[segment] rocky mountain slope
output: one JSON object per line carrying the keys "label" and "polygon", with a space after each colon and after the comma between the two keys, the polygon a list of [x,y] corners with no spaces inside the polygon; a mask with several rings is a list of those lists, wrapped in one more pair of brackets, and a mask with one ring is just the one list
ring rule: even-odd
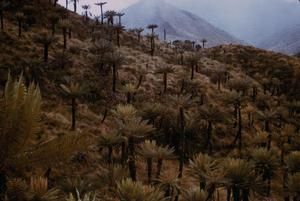
{"label": "rocky mountain slope", "polygon": [[292,55],[296,54],[300,52],[300,24],[296,25],[293,25],[286,29],[279,32],[275,33],[262,43],[259,46],[266,49],[274,51]]}
{"label": "rocky mountain slope", "polygon": [[215,27],[203,19],[194,14],[184,10],[182,10],[164,1],[155,0],[151,1],[141,1],[135,4],[124,10],[126,14],[124,17],[124,22],[126,26],[130,28],[141,27],[145,27],[149,24],[157,24],[159,27],[157,32],[162,40],[163,38],[164,28],[167,33],[167,40],[189,40],[201,42],[199,41],[205,38],[208,40],[208,46],[214,46],[216,45],[233,43],[236,44],[241,43],[241,41],[222,30]]}

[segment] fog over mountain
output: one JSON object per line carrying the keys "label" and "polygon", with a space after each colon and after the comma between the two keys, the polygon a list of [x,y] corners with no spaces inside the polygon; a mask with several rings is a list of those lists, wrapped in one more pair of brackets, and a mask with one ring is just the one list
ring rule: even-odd
{"label": "fog over mountain", "polygon": [[275,33],[268,38],[262,43],[260,45],[262,48],[275,51],[284,53],[289,54],[296,54],[300,52],[300,24],[293,26],[282,31],[278,32]]}
{"label": "fog over mountain", "polygon": [[[240,39],[258,47],[267,48],[271,48],[275,46],[277,36],[288,30],[290,37],[295,36],[292,32],[297,30],[297,28],[300,23],[300,3],[296,0],[167,0],[165,1],[181,9],[191,12],[205,20],[216,27],[221,29],[235,36]],[[139,1],[151,3],[156,0],[109,0],[106,9],[110,9],[123,10]],[[88,4],[92,5],[100,0],[80,0],[80,4]],[[147,14],[148,9],[144,9],[143,11],[132,10],[130,15],[136,15],[138,12]],[[97,7],[92,6],[91,13],[98,14]],[[287,38],[287,40],[291,42],[298,39],[296,38]],[[64,5],[65,0],[60,0],[60,4]],[[288,42],[277,45],[282,47],[282,46]],[[137,22],[139,17],[144,17],[142,16],[136,16]],[[300,50],[296,44],[294,48]]]}
{"label": "fog over mountain", "polygon": [[169,2],[184,9],[191,11],[205,19],[216,26],[254,45],[258,45],[275,33],[294,26],[300,22],[300,3],[296,0],[179,0],[173,1],[169,0]]}
{"label": "fog over mountain", "polygon": [[237,43],[241,43],[241,41],[222,30],[215,27],[206,21],[196,15],[171,5],[163,0],[153,0],[151,1],[141,1],[131,6],[123,11],[122,12],[126,13],[123,21],[126,26],[131,28],[140,27],[145,27],[149,24],[154,23],[158,25],[158,29],[156,31],[159,35],[162,40],[163,38],[165,28],[167,35],[167,41],[180,40],[187,40],[185,39],[196,41],[199,43],[204,38],[208,40],[207,46],[213,46],[222,44]]}

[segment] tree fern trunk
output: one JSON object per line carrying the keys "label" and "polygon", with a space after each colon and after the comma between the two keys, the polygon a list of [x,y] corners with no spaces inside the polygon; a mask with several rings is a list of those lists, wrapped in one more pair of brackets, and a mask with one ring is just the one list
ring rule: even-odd
{"label": "tree fern trunk", "polygon": [[126,143],[124,142],[122,142],[122,161],[123,165],[124,165],[127,159],[127,154]]}
{"label": "tree fern trunk", "polygon": [[155,40],[154,33],[152,33],[151,40],[151,56],[154,56],[155,46]]}
{"label": "tree fern trunk", "polygon": [[195,68],[193,67],[195,67],[193,63],[191,66],[191,80],[195,79],[194,78],[194,74]]}
{"label": "tree fern trunk", "polygon": [[238,131],[237,135],[239,140],[239,146],[238,146],[240,153],[242,149],[242,120],[241,111],[241,107],[239,103],[238,112]]}
{"label": "tree fern trunk", "polygon": [[165,197],[166,199],[170,199],[171,201],[171,190],[170,186],[168,186],[165,191]]}
{"label": "tree fern trunk", "polygon": [[151,40],[153,40],[151,36],[150,41],[150,51],[152,56],[153,43],[153,41]]}
{"label": "tree fern trunk", "polygon": [[269,151],[271,147],[272,135],[270,129],[269,122],[267,119],[265,122],[265,130],[268,134],[267,148]]}
{"label": "tree fern trunk", "polygon": [[128,140],[128,147],[129,157],[128,166],[131,178],[134,181],[136,181],[136,167],[135,163],[134,144],[134,139],[133,137],[129,137]]}
{"label": "tree fern trunk", "polygon": [[248,126],[250,129],[251,125],[251,112],[248,112],[247,117],[248,115]]}
{"label": "tree fern trunk", "polygon": [[226,200],[229,201],[231,200],[231,188],[229,187],[228,186],[227,191]]}
{"label": "tree fern trunk", "polygon": [[204,103],[204,94],[202,92],[201,95],[200,105],[203,105]]}
{"label": "tree fern trunk", "polygon": [[143,79],[143,75],[140,75],[139,78],[138,85],[137,83],[136,89],[139,89],[142,83]]}
{"label": "tree fern trunk", "polygon": [[130,104],[132,99],[132,97],[130,92],[127,92],[127,104]]}
{"label": "tree fern trunk", "polygon": [[4,18],[3,11],[0,11],[0,20],[1,26],[1,30],[4,30]]}
{"label": "tree fern trunk", "polygon": [[67,32],[66,28],[63,28],[63,45],[64,49],[67,49]]}
{"label": "tree fern trunk", "polygon": [[287,184],[288,178],[288,169],[285,165],[283,168],[283,180],[282,178],[283,183],[282,186],[284,191],[284,195],[283,198],[284,196],[284,201],[290,201],[290,197],[288,193],[288,188]]}
{"label": "tree fern trunk", "polygon": [[72,98],[72,130],[75,131],[76,127],[76,99],[74,98]]}
{"label": "tree fern trunk", "polygon": [[6,176],[4,172],[0,172],[0,201],[1,199],[5,199],[1,197],[1,196],[5,194],[6,190],[7,186],[6,188],[6,183],[7,181]]}
{"label": "tree fern trunk", "polygon": [[153,36],[152,43],[152,48],[151,55],[154,56],[155,48],[155,38]]}
{"label": "tree fern trunk", "polygon": [[234,109],[234,128],[236,128],[238,120],[238,105],[235,104]]}
{"label": "tree fern trunk", "polygon": [[152,183],[151,182],[152,174],[152,158],[148,158],[147,161],[147,165],[148,179],[148,184]]}
{"label": "tree fern trunk", "polygon": [[181,65],[183,65],[184,61],[183,63],[184,57],[183,59],[183,54],[182,53],[180,57]]}
{"label": "tree fern trunk", "polygon": [[238,187],[234,187],[232,188],[233,196],[234,201],[240,201],[240,189]]}
{"label": "tree fern trunk", "polygon": [[202,180],[201,180],[199,185],[200,187],[200,191],[205,190],[206,186],[206,181]]}
{"label": "tree fern trunk", "polygon": [[121,32],[117,31],[117,46],[120,47],[120,33]]}
{"label": "tree fern trunk", "polygon": [[108,112],[107,107],[104,112],[103,118],[102,119],[101,124],[103,124],[107,116]]}
{"label": "tree fern trunk", "polygon": [[22,33],[22,23],[19,19],[18,24],[18,32],[19,30],[18,36],[21,37]]}
{"label": "tree fern trunk", "polygon": [[242,190],[242,197],[243,201],[249,201],[249,189],[246,189]]}
{"label": "tree fern trunk", "polygon": [[162,171],[163,160],[162,159],[158,159],[157,164],[157,169],[156,178],[159,178],[160,177],[161,169]]}
{"label": "tree fern trunk", "polygon": [[254,102],[256,99],[256,88],[254,87],[252,87],[252,101]]}
{"label": "tree fern trunk", "polygon": [[102,5],[100,6],[101,12],[101,24],[103,25],[104,20],[103,9]]}
{"label": "tree fern trunk", "polygon": [[44,44],[44,62],[47,62],[48,60],[48,44]]}
{"label": "tree fern trunk", "polygon": [[211,141],[212,129],[212,123],[210,120],[208,123],[207,131],[207,135],[206,148],[210,149],[207,151],[210,153],[212,153],[212,148],[213,150]]}
{"label": "tree fern trunk", "polygon": [[112,146],[108,146],[108,163],[112,163],[112,159],[113,147]]}
{"label": "tree fern trunk", "polygon": [[77,12],[77,5],[76,1],[78,0],[74,0],[74,5],[73,3],[74,7],[74,12]]}
{"label": "tree fern trunk", "polygon": [[116,91],[116,86],[117,72],[116,66],[114,63],[112,67],[113,73],[113,77],[112,90],[115,94]]}
{"label": "tree fern trunk", "polygon": [[69,39],[73,38],[72,37],[72,29],[70,27],[68,33]]}
{"label": "tree fern trunk", "polygon": [[281,165],[284,165],[285,151],[284,142],[281,142],[281,156],[280,157]]}
{"label": "tree fern trunk", "polygon": [[164,89],[164,94],[167,90],[167,73],[164,73],[163,75]]}
{"label": "tree fern trunk", "polygon": [[267,178],[267,195],[269,198],[271,191],[271,178]]}
{"label": "tree fern trunk", "polygon": [[185,80],[183,79],[182,78],[181,83],[180,93],[183,93],[184,92],[185,84]]}
{"label": "tree fern trunk", "polygon": [[52,171],[52,168],[48,168],[46,172],[44,173],[44,177],[48,179],[50,178],[50,175]]}
{"label": "tree fern trunk", "polygon": [[180,107],[179,112],[180,134],[180,138],[179,142],[180,146],[178,147],[180,147],[180,151],[179,172],[178,178],[180,178],[182,177],[184,162],[184,157],[185,151],[184,149],[185,145],[184,147],[185,141],[184,131],[185,121],[184,116],[184,112],[182,107]]}
{"label": "tree fern trunk", "polygon": [[55,34],[56,29],[54,28],[56,28],[56,24],[54,23],[51,24],[52,30],[52,36],[56,35]]}

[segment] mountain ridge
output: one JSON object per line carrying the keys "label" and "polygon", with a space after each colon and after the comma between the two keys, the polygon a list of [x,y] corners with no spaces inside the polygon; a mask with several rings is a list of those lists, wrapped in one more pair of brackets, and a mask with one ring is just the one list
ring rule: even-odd
{"label": "mountain ridge", "polygon": [[242,44],[243,42],[223,30],[217,28],[205,20],[195,14],[185,10],[176,7],[170,4],[165,1],[154,1],[141,1],[134,4],[122,11],[126,13],[123,21],[126,27],[132,28],[137,27],[145,27],[149,24],[156,23],[159,27],[157,32],[162,40],[164,28],[167,32],[167,40],[191,40],[199,42],[204,38],[208,40],[208,46],[214,46],[222,44],[228,44],[232,43],[237,44]]}
{"label": "mountain ridge", "polygon": [[288,29],[277,32],[270,36],[269,39],[259,45],[259,47],[270,50],[287,54],[294,55],[300,52],[300,24],[296,24],[298,25],[292,26]]}

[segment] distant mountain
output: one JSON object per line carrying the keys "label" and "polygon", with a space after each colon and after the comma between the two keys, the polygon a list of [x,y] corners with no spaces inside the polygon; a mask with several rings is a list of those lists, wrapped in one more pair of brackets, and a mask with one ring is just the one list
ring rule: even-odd
{"label": "distant mountain", "polygon": [[124,17],[124,23],[127,27],[131,28],[140,27],[145,27],[149,24],[157,24],[159,27],[156,32],[157,32],[162,40],[163,36],[163,32],[166,28],[167,36],[167,40],[191,40],[199,42],[204,38],[208,40],[207,46],[213,46],[223,44],[230,44],[228,43],[239,44],[243,42],[228,33],[222,30],[215,27],[203,19],[194,14],[178,8],[165,2],[164,0],[145,0],[137,3],[131,6],[124,10],[126,14]]}
{"label": "distant mountain", "polygon": [[292,26],[290,28],[283,30],[279,32],[275,33],[271,36],[265,41],[259,45],[262,48],[279,52],[292,55],[299,53],[300,53],[300,24]]}
{"label": "distant mountain", "polygon": [[217,27],[222,29],[235,36],[254,45],[258,45],[270,37],[270,35],[279,31],[287,28],[298,23],[300,18],[300,3],[296,0],[165,0],[168,2],[178,7],[200,15],[204,19],[208,21]]}

